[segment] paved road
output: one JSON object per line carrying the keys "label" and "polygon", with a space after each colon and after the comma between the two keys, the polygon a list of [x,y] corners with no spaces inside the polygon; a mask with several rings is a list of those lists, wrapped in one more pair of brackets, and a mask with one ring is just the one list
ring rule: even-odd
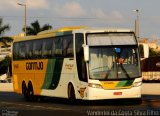
{"label": "paved road", "polygon": [[[142,94],[146,94],[155,95],[159,94],[160,96],[160,83],[143,83],[142,86]],[[0,92],[13,92],[13,84],[11,83],[0,83]]]}
{"label": "paved road", "polygon": [[142,87],[142,100],[143,100],[141,105],[136,104],[134,101],[128,100],[109,100],[94,102],[79,101],[74,105],[70,105],[66,99],[50,98],[46,98],[42,101],[38,102],[25,102],[22,96],[15,93],[13,93],[13,89],[11,83],[10,85],[6,85],[0,84],[0,115],[7,116],[25,116],[32,115],[43,116],[45,115],[50,116],[56,115],[54,116],[65,115],[70,116],[74,115],[79,116],[84,115],[82,116],[92,115],[90,116],[100,115],[104,116],[105,115],[122,115],[122,114],[127,116],[130,115],[135,115],[139,116],[139,115],[143,116],[148,115],[155,115],[159,116],[160,114],[160,83],[155,83],[157,84],[151,83],[144,83]]}
{"label": "paved road", "polygon": [[134,101],[126,100],[109,100],[94,102],[79,101],[74,105],[70,105],[66,99],[50,98],[46,98],[42,101],[38,102],[25,102],[22,96],[12,92],[0,92],[0,115],[7,116],[18,116],[26,116],[30,115],[45,116],[62,116],[60,115],[67,116],[82,116],[93,115],[91,116],[98,115],[120,115],[122,114],[127,116],[130,115],[135,115],[139,116],[139,115],[143,116],[147,115],[151,115],[153,114],[159,116],[160,114],[160,95],[143,95],[142,99],[143,99],[142,103],[141,105],[135,104],[135,102]]}

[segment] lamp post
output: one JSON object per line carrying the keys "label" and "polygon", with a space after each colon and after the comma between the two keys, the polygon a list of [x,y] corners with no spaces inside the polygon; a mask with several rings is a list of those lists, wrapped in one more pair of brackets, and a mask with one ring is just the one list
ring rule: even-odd
{"label": "lamp post", "polygon": [[141,10],[137,9],[132,11],[135,11],[137,16],[136,15],[135,26],[135,32],[138,39],[139,39],[139,11]]}
{"label": "lamp post", "polygon": [[27,16],[26,9],[26,2],[25,4],[17,3],[18,5],[23,6],[24,6],[25,10],[24,19],[24,27],[25,37],[26,35],[26,16],[27,18],[26,14]]}

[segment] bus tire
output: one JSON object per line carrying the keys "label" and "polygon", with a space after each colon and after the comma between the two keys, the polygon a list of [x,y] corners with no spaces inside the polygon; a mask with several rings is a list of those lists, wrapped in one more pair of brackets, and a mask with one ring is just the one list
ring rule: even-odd
{"label": "bus tire", "polygon": [[23,82],[22,85],[22,93],[24,97],[25,101],[29,101],[28,90],[25,82]]}
{"label": "bus tire", "polygon": [[28,85],[28,93],[29,101],[35,101],[34,90],[33,92],[33,87],[31,82],[29,82]]}
{"label": "bus tire", "polygon": [[68,86],[68,99],[70,104],[74,104],[76,100],[75,91],[73,85],[70,83]]}

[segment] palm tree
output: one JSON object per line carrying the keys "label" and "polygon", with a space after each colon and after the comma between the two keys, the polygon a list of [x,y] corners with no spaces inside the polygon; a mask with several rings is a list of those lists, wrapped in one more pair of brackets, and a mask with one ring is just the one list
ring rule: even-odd
{"label": "palm tree", "polygon": [[5,32],[10,30],[10,26],[8,24],[4,25],[3,24],[3,20],[4,19],[0,18],[0,42],[2,42],[7,48],[8,46],[7,42],[11,42],[13,39],[9,37],[4,37],[2,36]]}
{"label": "palm tree", "polygon": [[[31,23],[31,26],[27,26],[26,29],[27,33],[26,31],[26,35],[38,35],[36,34],[42,31],[52,29],[52,26],[48,24],[45,24],[45,25],[41,27],[37,19],[35,22]],[[23,30],[24,32],[24,27]]]}
{"label": "palm tree", "polygon": [[[3,20],[4,19],[0,18],[0,42],[2,42],[7,49],[9,46],[7,43],[12,41],[14,40],[10,37],[4,37],[3,35],[5,32],[10,30],[10,26],[8,24],[4,25],[3,24]],[[8,55],[7,58],[6,56],[4,60],[0,62],[1,65],[0,68],[4,68],[6,70],[0,69],[2,74],[2,71],[4,73],[8,73],[9,74],[10,69],[9,71],[9,66],[11,66],[11,59]]]}

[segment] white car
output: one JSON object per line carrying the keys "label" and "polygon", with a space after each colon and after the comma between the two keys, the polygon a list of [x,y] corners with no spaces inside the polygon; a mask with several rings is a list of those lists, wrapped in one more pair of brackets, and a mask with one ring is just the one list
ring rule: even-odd
{"label": "white car", "polygon": [[4,74],[0,76],[0,83],[7,83],[8,82],[7,75],[8,74]]}

